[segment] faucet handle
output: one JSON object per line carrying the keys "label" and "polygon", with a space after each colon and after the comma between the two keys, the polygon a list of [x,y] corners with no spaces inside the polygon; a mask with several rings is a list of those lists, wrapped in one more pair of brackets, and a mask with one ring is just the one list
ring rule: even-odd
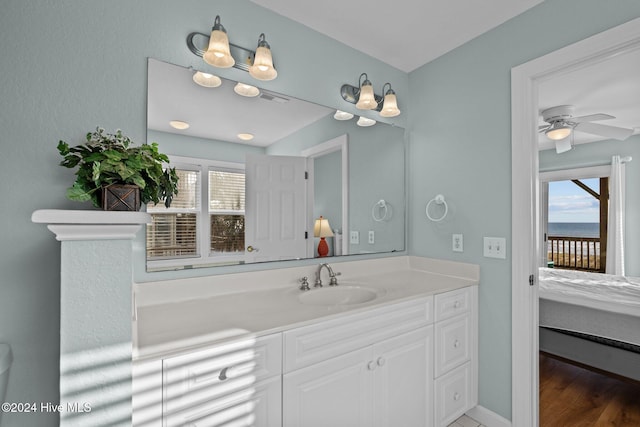
{"label": "faucet handle", "polygon": [[306,276],[299,279],[299,281],[301,284],[299,289],[303,291],[310,290],[309,283],[308,284],[308,279]]}
{"label": "faucet handle", "polygon": [[336,272],[330,277],[330,281],[329,286],[338,286],[337,276],[340,276],[341,274],[340,272]]}

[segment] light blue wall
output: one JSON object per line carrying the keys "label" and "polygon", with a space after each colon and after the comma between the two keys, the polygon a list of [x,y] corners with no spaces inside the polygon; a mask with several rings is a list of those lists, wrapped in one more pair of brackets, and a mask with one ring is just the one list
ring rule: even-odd
{"label": "light blue wall", "polygon": [[[513,67],[604,30],[640,16],[640,2],[633,0],[606,2],[595,0],[547,0],[538,6],[411,73],[409,83],[411,91],[408,127],[411,131],[409,193],[409,250],[411,254],[477,263],[481,265],[479,344],[480,381],[479,404],[509,419],[511,415],[511,266],[510,262],[511,206],[510,71]],[[446,220],[434,224],[423,215],[427,201],[438,193],[444,194],[449,204],[450,212]],[[507,260],[489,259],[482,256],[482,236],[507,237]],[[464,253],[452,253],[451,246],[451,233],[462,233],[464,237]]]}
{"label": "light blue wall", "polygon": [[[0,100],[0,168],[3,180],[3,199],[0,205],[2,246],[0,250],[0,341],[12,344],[14,356],[7,399],[14,402],[56,402],[58,398],[59,352],[60,246],[44,226],[30,223],[30,213],[40,208],[80,209],[88,206],[67,201],[63,194],[73,180],[73,173],[58,166],[60,158],[55,149],[58,139],[80,144],[83,135],[99,124],[109,130],[120,128],[136,141],[144,141],[146,133],[146,66],[148,56],[186,66],[202,66],[202,62],[186,49],[185,38],[190,31],[208,31],[216,14],[220,14],[234,44],[253,47],[260,32],[266,32],[279,70],[278,79],[264,85],[268,89],[354,112],[354,108],[342,102],[338,90],[342,83],[354,84],[362,71],[375,83],[391,81],[404,110],[397,123],[411,131],[409,188],[409,249],[412,254],[479,263],[481,267],[480,310],[480,404],[510,418],[510,262],[481,258],[481,237],[486,235],[510,237],[510,68],[640,15],[640,1],[618,0],[614,3],[595,0],[548,0],[536,8],[408,75],[244,0],[184,0],[93,1],[79,0],[6,0],[0,6]],[[445,194],[452,210],[447,220],[437,225],[427,221],[423,210],[428,199],[439,193]],[[44,414],[22,415],[4,414],[3,427],[58,425],[58,416]],[[465,234],[465,253],[451,253],[452,232]],[[248,74],[234,69],[221,72],[222,77],[249,82]],[[144,270],[144,242],[138,242],[135,275]]]}
{"label": "light blue wall", "polygon": [[[74,145],[98,125],[112,131],[119,128],[136,141],[144,141],[146,133],[147,58],[151,57],[186,66],[202,66],[203,62],[186,49],[186,35],[193,31],[209,32],[216,14],[220,14],[233,43],[254,48],[260,32],[265,32],[273,50],[279,73],[278,79],[264,84],[265,88],[333,107],[345,107],[338,91],[343,82],[354,84],[361,73],[366,71],[373,82],[391,82],[400,99],[408,96],[408,75],[400,71],[244,0],[184,0],[114,0],[110,1],[84,0],[33,1],[5,0],[0,5],[0,130],[0,168],[3,182],[0,231],[3,244],[0,250],[0,342],[10,343],[14,352],[7,399],[14,402],[57,402],[59,398],[60,244],[43,225],[30,223],[31,212],[41,208],[82,209],[89,206],[65,200],[65,190],[73,182],[73,172],[58,166],[60,159],[55,147],[60,138]],[[3,427],[58,425],[57,414],[18,415],[4,414]],[[144,241],[137,241],[134,274],[144,269]],[[247,72],[231,69],[219,73],[222,77],[250,82]],[[405,118],[401,115],[397,121],[403,126]],[[328,60],[318,61],[316,54]]]}
{"label": "light blue wall", "polygon": [[629,156],[635,160],[625,165],[626,201],[625,215],[626,219],[625,236],[625,275],[640,277],[640,193],[637,189],[640,178],[640,135],[635,135],[624,141],[609,140],[575,146],[571,151],[560,154],[556,153],[554,149],[541,151],[539,155],[539,167],[541,171],[577,168],[599,164],[610,163],[612,155]]}

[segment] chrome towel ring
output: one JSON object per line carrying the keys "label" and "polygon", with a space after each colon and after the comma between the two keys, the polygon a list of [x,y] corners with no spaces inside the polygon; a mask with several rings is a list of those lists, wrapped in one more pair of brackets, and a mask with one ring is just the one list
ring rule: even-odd
{"label": "chrome towel ring", "polygon": [[[448,206],[444,197],[442,194],[438,194],[432,199],[427,203],[425,211],[426,215],[428,219],[434,222],[438,222],[443,220],[446,216],[448,212]],[[436,205],[444,205],[444,213],[438,218],[434,218],[429,212],[430,206],[435,202]]]}
{"label": "chrome towel ring", "polygon": [[371,213],[374,221],[379,222],[385,221],[390,219],[392,215],[392,209],[390,204],[383,199],[381,199],[372,206]]}

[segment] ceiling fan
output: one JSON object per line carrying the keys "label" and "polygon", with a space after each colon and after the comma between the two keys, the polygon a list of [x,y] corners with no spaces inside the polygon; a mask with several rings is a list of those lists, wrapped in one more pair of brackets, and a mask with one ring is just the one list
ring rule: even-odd
{"label": "ceiling fan", "polygon": [[569,136],[572,135],[574,130],[618,140],[625,140],[633,134],[633,129],[630,129],[607,125],[598,124],[592,122],[613,119],[616,117],[610,115],[601,113],[577,117],[573,117],[574,106],[570,105],[562,105],[543,110],[541,113],[543,120],[548,124],[539,127],[539,132],[544,133],[550,139],[555,141],[557,153],[562,153],[568,151],[572,148],[572,142]]}

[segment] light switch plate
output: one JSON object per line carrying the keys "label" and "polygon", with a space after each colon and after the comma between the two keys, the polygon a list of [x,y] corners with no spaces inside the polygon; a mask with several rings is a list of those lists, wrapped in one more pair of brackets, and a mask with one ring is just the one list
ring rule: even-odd
{"label": "light switch plate", "polygon": [[370,244],[374,244],[375,242],[375,232],[372,230],[371,229],[368,233],[368,243]]}
{"label": "light switch plate", "polygon": [[484,246],[483,253],[484,257],[497,258],[502,259],[506,259],[506,239],[498,237],[484,237]]}
{"label": "light switch plate", "polygon": [[350,234],[350,243],[353,244],[359,244],[359,232],[357,231],[351,231]]}

